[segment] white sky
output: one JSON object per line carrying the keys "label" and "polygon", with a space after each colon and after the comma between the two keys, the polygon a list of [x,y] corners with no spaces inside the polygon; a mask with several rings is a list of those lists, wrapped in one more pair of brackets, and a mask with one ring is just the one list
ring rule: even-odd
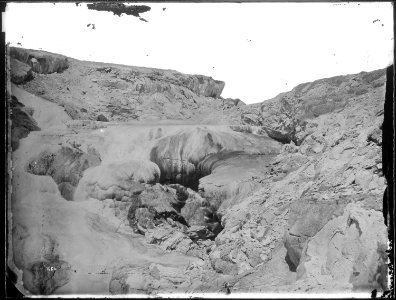
{"label": "white sky", "polygon": [[[393,62],[393,20],[391,3],[372,2],[339,4],[323,3],[142,3],[151,7],[151,11],[140,15],[149,22],[143,22],[132,16],[119,17],[111,13],[88,10],[85,2],[78,7],[73,3],[7,3],[5,22],[6,40],[15,47],[19,41],[24,48],[39,49],[62,54],[78,59],[176,70],[184,73],[205,75],[227,82],[222,97],[240,98],[246,103],[256,103],[273,97],[282,92],[288,91],[298,84],[322,78],[383,68]],[[96,30],[87,27],[87,23],[95,23]]]}

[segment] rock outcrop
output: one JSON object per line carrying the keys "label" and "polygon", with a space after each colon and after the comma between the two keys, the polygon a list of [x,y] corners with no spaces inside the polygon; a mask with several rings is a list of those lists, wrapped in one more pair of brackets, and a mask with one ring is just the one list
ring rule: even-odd
{"label": "rock outcrop", "polygon": [[14,47],[10,47],[10,57],[18,61],[18,64],[23,63],[30,66],[33,71],[40,74],[60,73],[69,67],[69,63],[68,58],[64,56],[43,51],[27,49]]}
{"label": "rock outcrop", "polygon": [[[347,204],[352,201],[368,204],[366,203],[375,203],[376,200],[373,194],[361,194],[359,195],[342,195],[332,199],[334,201],[329,201],[322,199],[314,199],[304,198],[300,201],[293,203],[290,208],[289,217],[289,229],[285,236],[285,246],[287,250],[287,258],[290,268],[295,271],[300,262],[301,254],[308,240],[313,237],[331,220],[339,216],[343,213]],[[375,208],[378,213],[378,204]],[[304,215],[304,219],[300,217]]]}
{"label": "rock outcrop", "polygon": [[[385,71],[381,69],[370,73],[364,72],[355,75],[339,76],[318,80],[311,83],[300,84],[289,92],[281,94],[272,99],[263,102],[261,106],[261,113],[258,119],[250,121],[246,120],[245,123],[254,123],[263,126],[270,137],[285,143],[292,141],[299,145],[305,138],[309,132],[314,132],[317,125],[314,120],[319,117],[334,112],[340,112],[349,104],[357,103],[372,98],[378,98],[376,94],[383,90],[385,82]],[[374,102],[370,106],[380,109]]]}
{"label": "rock outcrop", "polygon": [[108,119],[103,114],[100,114],[99,116],[98,114],[97,121],[105,122],[108,122]]}
{"label": "rock outcrop", "polygon": [[37,122],[32,118],[33,110],[31,107],[27,107],[18,101],[18,99],[14,96],[12,96],[10,105],[11,117],[10,116],[11,122],[11,146],[14,151],[19,147],[19,140],[25,137],[32,131],[37,131],[41,129],[37,126]]}
{"label": "rock outcrop", "polygon": [[302,261],[298,268],[297,272],[299,278],[308,277],[316,278],[321,276],[328,277],[332,280],[338,281],[344,284],[350,282],[355,290],[371,290],[375,289],[386,290],[388,282],[388,275],[386,262],[387,236],[386,227],[383,222],[381,212],[364,209],[355,204],[348,204],[342,216],[340,216],[329,222],[308,243],[303,252]]}
{"label": "rock outcrop", "polygon": [[[380,154],[386,142],[381,133],[384,112],[385,72],[381,70],[325,79],[300,85],[290,91],[260,104],[246,105],[238,99],[224,99],[220,96],[225,83],[200,75],[186,75],[175,71],[86,62],[28,50],[13,49],[14,83],[11,87],[13,150],[12,196],[8,203],[12,213],[11,241],[12,249],[8,262],[18,276],[19,287],[38,295],[81,293],[139,294],[215,292],[322,292],[383,291],[387,289],[386,229],[382,209],[382,198],[386,183],[383,174],[389,167]],[[30,67],[34,78],[27,77]]]}
{"label": "rock outcrop", "polygon": [[147,68],[79,61],[74,59],[47,52],[10,47],[10,54],[12,58],[31,67],[34,73],[46,74],[56,72],[51,76],[34,75],[34,80],[25,83],[18,81],[27,91],[63,106],[73,119],[86,119],[95,120],[101,114],[111,121],[148,120],[162,120],[166,119],[179,120],[185,120],[197,124],[203,123],[222,124],[240,124],[240,109],[244,107],[239,99],[229,99],[223,100],[220,95],[226,83],[206,76],[198,75],[188,75],[172,70],[151,69]]}
{"label": "rock outcrop", "polygon": [[165,188],[158,184],[152,187],[147,188],[139,194],[133,200],[128,212],[128,217],[131,227],[143,234],[145,233],[147,229],[152,229],[157,225],[161,224],[169,218],[171,223],[178,222],[182,225],[187,225],[187,224],[183,217],[179,215],[177,210],[174,208],[178,206],[179,202],[175,194],[171,192],[165,187]]}
{"label": "rock outcrop", "polygon": [[[283,276],[291,279],[294,272],[303,274],[304,252],[308,244],[316,238],[324,227],[346,213],[347,207],[358,206],[367,214],[379,216],[385,184],[382,171],[379,129],[382,122],[384,91],[383,87],[384,71],[380,71],[355,75],[361,82],[360,89],[366,88],[368,92],[349,95],[343,94],[344,86],[350,82],[343,77],[340,84],[341,96],[345,96],[340,107],[333,111],[324,109],[307,119],[310,125],[299,129],[292,122],[288,125],[280,119],[264,119],[273,122],[272,129],[277,130],[277,137],[263,126],[268,135],[285,143],[280,154],[270,162],[267,175],[261,180],[265,188],[261,187],[237,204],[227,209],[222,219],[223,230],[216,238],[216,247],[212,249],[210,257],[214,268],[223,273],[235,274],[249,270],[256,270],[253,274],[259,274],[262,265],[273,268],[270,272],[282,272]],[[320,277],[321,269],[316,265],[315,281],[319,281],[322,286],[314,286],[312,279],[299,275],[290,286],[282,286],[288,280],[277,280],[277,290],[270,282],[262,283],[258,291],[279,290],[291,291],[305,288],[310,291],[317,292],[329,289],[361,289],[368,291],[374,288],[385,291],[383,253],[374,246],[374,250],[358,250],[356,255],[373,257],[373,262],[352,262],[361,265],[371,265],[368,277],[357,279],[356,284],[354,278],[360,274],[352,268],[345,270],[343,279],[337,281],[337,264],[323,266],[331,276]],[[287,107],[283,94],[268,103],[264,102],[263,107],[273,106],[272,116],[281,115],[281,111]],[[247,278],[256,281],[255,275],[250,275],[236,285],[246,289],[254,286]],[[379,249],[383,249],[384,236],[382,233],[371,241]],[[326,239],[322,236],[316,240],[327,246]],[[296,114],[303,114],[305,109],[303,105]],[[299,106],[291,102],[289,110]],[[275,264],[284,265],[281,269],[275,268]],[[272,111],[264,111],[261,115],[270,114]],[[326,79],[318,82],[326,85]],[[377,229],[368,234],[374,236]],[[360,245],[361,241],[354,241],[355,245]],[[285,256],[280,254],[286,247]],[[314,84],[305,84],[308,88]],[[321,255],[328,255],[322,250]],[[340,244],[346,243],[344,239]]]}
{"label": "rock outcrop", "polygon": [[49,149],[44,149],[36,156],[31,158],[27,166],[27,172],[37,175],[43,176],[47,175],[51,176],[58,185],[61,195],[67,200],[74,200],[74,192],[80,180],[83,176],[83,172],[88,168],[96,166],[100,164],[100,157],[94,153],[85,153],[79,149],[63,146],[59,146],[57,147],[52,147]]}
{"label": "rock outcrop", "polygon": [[[265,137],[250,134],[242,134],[238,132],[232,132],[229,127],[220,127],[215,129],[198,127],[189,129],[181,130],[175,134],[159,139],[151,151],[150,155],[150,159],[158,165],[161,171],[161,182],[166,182],[179,183],[197,190],[200,178],[210,174],[218,161],[231,156],[235,152],[253,155],[266,154],[277,154],[280,150],[280,144]],[[213,154],[219,154],[218,156]]]}
{"label": "rock outcrop", "polygon": [[12,58],[11,58],[10,62],[11,68],[11,81],[16,84],[20,84],[25,82],[33,78],[32,67],[16,59]]}
{"label": "rock outcrop", "polygon": [[143,183],[156,183],[159,179],[159,170],[157,165],[148,161],[131,160],[120,163],[115,162],[108,164],[102,164],[86,171],[83,176],[77,188],[76,195],[76,201],[83,201],[88,198],[93,198],[98,200],[113,199],[117,201],[128,202],[132,201],[134,196],[139,194],[143,191],[144,187]]}

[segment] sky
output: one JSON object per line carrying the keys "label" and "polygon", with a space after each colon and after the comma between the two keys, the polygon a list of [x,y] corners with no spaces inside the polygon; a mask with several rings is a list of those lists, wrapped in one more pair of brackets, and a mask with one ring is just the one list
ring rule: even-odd
{"label": "sky", "polygon": [[[40,49],[69,56],[77,59],[175,70],[188,74],[201,74],[226,82],[222,95],[225,98],[239,98],[247,104],[261,102],[291,89],[299,84],[333,76],[356,73],[384,68],[393,62],[393,15],[391,2],[345,3],[141,3],[151,7],[150,11],[140,15],[149,22],[144,22],[135,17],[126,15],[118,16],[110,12],[88,10],[86,2],[77,6],[73,3],[8,3],[3,21],[3,30],[10,45],[33,49]],[[95,30],[86,25],[95,23]]]}

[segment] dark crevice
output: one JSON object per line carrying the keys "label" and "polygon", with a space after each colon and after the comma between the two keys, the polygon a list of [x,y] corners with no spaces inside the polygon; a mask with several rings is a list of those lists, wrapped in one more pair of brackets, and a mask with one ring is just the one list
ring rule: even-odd
{"label": "dark crevice", "polygon": [[185,203],[189,196],[187,189],[185,186],[178,184],[168,184],[168,186],[176,190],[176,194],[178,201],[178,202],[172,205],[175,210],[179,213],[180,213],[182,208],[184,207]]}
{"label": "dark crevice", "polygon": [[179,184],[187,188],[189,188],[195,191],[198,191],[200,178],[201,178],[210,174],[210,173],[206,174],[199,171],[198,168],[198,164],[193,164],[195,168],[196,171],[192,173],[188,173],[183,167],[181,171],[181,172],[177,174],[172,174],[172,172],[168,172],[162,168],[160,167],[161,173],[160,180],[159,178],[159,183],[163,185],[168,185]]}
{"label": "dark crevice", "polygon": [[214,212],[208,222],[208,229],[212,232],[213,232],[215,236],[214,236],[213,240],[224,228],[221,224],[221,219],[220,215],[216,212],[215,214]]}
{"label": "dark crevice", "polygon": [[288,253],[287,253],[285,257],[285,260],[288,266],[290,271],[292,272],[296,272],[297,267],[291,260]]}
{"label": "dark crevice", "polygon": [[[197,164],[195,168],[196,172],[185,177],[185,182],[180,184],[177,180],[174,181],[168,178],[165,182],[161,182],[160,178],[160,183],[168,186],[175,189],[178,200],[177,203],[172,205],[174,209],[178,211],[179,213],[186,203],[186,202],[189,197],[189,193],[186,188],[188,188],[198,193],[199,182],[200,178],[204,177],[210,174],[214,164],[215,159],[210,166],[210,168],[205,170],[202,166],[202,162]],[[214,235],[207,239],[214,240],[219,233],[223,230],[223,226],[221,224],[221,216],[217,213],[217,209],[212,206],[208,206],[205,210],[206,228]],[[218,159],[218,154],[210,154],[206,158],[214,157]],[[219,155],[226,157],[230,155],[229,153],[222,153]],[[190,226],[189,223],[185,225]]]}
{"label": "dark crevice", "polygon": [[[200,179],[211,174],[214,169],[222,162],[231,158],[235,158],[246,153],[243,151],[222,151],[220,144],[215,143],[213,136],[210,134],[205,135],[206,142],[212,149],[214,148],[218,151],[206,155],[198,160],[182,159],[184,153],[178,153],[182,150],[177,150],[178,158],[174,158],[168,153],[164,153],[160,150],[162,145],[158,145],[151,150],[150,156],[150,160],[158,165],[160,173],[159,183],[164,186],[168,186],[176,190],[177,201],[172,203],[172,207],[180,214],[187,201],[191,206],[191,201],[199,201],[191,191],[187,191],[190,189],[199,195],[201,199],[205,200],[203,196],[203,192],[199,189],[199,183]],[[217,212],[218,206],[207,203],[196,204],[194,209],[195,211],[197,205],[200,209],[193,213],[201,214],[201,217],[197,216],[200,221],[194,220],[194,224],[204,224],[205,229],[211,233],[206,235],[206,239],[210,239],[214,240],[219,233],[224,229],[221,223],[222,216]],[[165,144],[170,144],[176,147],[180,141],[173,141],[172,139]],[[186,219],[188,226],[189,220],[194,219],[191,215]],[[199,232],[197,236],[202,236]],[[192,200],[188,200],[191,196]],[[203,218],[205,221],[201,221]]]}
{"label": "dark crevice", "polygon": [[353,225],[351,224],[355,224],[356,227],[359,233],[359,237],[360,236],[362,235],[362,231],[358,222],[356,222],[358,221],[352,218],[349,218],[348,222],[347,223],[349,227]]}
{"label": "dark crevice", "polygon": [[[223,147],[218,143],[215,142],[211,133],[207,133],[205,136],[205,142],[211,149],[215,150],[215,153],[211,153],[197,160],[187,159],[183,159],[183,149],[178,153],[178,157],[172,157],[172,155],[166,154],[162,154],[160,150],[162,145],[153,147],[150,153],[150,160],[158,165],[161,174],[159,182],[164,185],[179,184],[198,192],[199,182],[200,178],[204,177],[211,174],[213,166],[215,162],[243,152],[244,151],[222,151]],[[167,142],[171,145],[180,143],[180,141],[171,139]],[[213,159],[212,164],[208,168],[207,163],[207,159]],[[182,141],[185,137],[181,137]]]}

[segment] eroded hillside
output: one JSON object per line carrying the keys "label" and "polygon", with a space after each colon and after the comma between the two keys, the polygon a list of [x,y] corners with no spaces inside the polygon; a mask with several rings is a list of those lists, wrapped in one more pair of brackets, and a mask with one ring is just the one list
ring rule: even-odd
{"label": "eroded hillside", "polygon": [[224,82],[200,75],[185,75],[178,72],[80,61],[50,53],[13,48],[11,52],[11,75],[10,94],[13,146],[12,196],[9,200],[12,213],[11,252],[7,262],[18,276],[18,287],[26,293],[41,294],[130,294],[238,292],[343,292],[385,290],[387,285],[387,269],[386,265],[387,231],[382,214],[382,198],[386,183],[382,173],[381,153],[383,110],[386,78],[384,70],[325,79],[301,85],[261,104],[245,105],[239,99],[221,99]]}
{"label": "eroded hillside", "polygon": [[240,106],[245,104],[237,99],[224,99],[220,97],[225,83],[202,75],[186,75],[176,71],[117,65],[101,63],[86,62],[60,56],[48,56],[47,52],[27,50],[20,48],[11,48],[11,61],[14,65],[14,82],[21,83],[21,75],[17,74],[25,72],[28,80],[31,72],[35,72],[34,80],[23,82],[23,87],[26,91],[63,106],[72,119],[83,119],[96,120],[102,115],[104,120],[117,121],[144,120],[162,120],[166,119],[181,120],[186,120],[196,123],[205,123],[226,124],[238,122]]}

